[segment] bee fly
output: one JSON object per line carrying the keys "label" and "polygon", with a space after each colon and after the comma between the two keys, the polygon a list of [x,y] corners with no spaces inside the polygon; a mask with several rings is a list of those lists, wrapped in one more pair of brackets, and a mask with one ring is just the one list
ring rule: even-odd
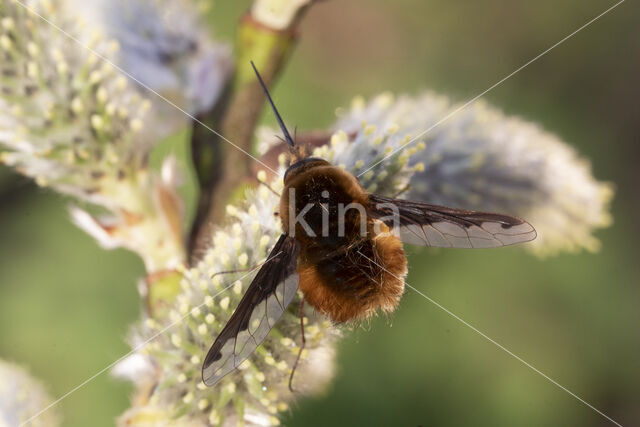
{"label": "bee fly", "polygon": [[[291,137],[260,75],[252,62],[253,67],[291,151],[291,163],[284,176],[284,187],[280,202],[280,217],[284,231],[250,285],[230,319],[212,345],[203,363],[202,378],[206,386],[212,386],[248,358],[269,333],[294,298],[299,287],[303,294],[300,309],[302,327],[302,304],[306,302],[334,322],[341,323],[365,319],[379,311],[392,312],[398,304],[404,289],[404,278],[407,273],[407,261],[402,244],[460,248],[481,248],[498,247],[532,240],[537,236],[534,228],[523,220],[505,215],[464,210],[404,200],[368,193],[352,174],[320,158],[306,157]],[[304,329],[302,329],[302,342],[298,359],[304,345]]]}

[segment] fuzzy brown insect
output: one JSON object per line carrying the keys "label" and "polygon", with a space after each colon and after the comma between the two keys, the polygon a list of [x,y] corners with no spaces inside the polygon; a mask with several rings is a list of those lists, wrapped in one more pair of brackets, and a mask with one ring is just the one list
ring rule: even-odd
{"label": "fuzzy brown insect", "polygon": [[[306,302],[335,322],[347,322],[366,318],[379,309],[390,312],[396,307],[404,290],[403,279],[407,272],[407,263],[401,241],[388,232],[388,226],[376,233],[376,219],[366,212],[373,212],[373,206],[368,195],[353,175],[321,159],[307,158],[290,167],[284,179],[284,189],[280,205],[280,213],[285,234],[294,236],[301,248],[297,270],[300,276],[299,285]],[[304,223],[297,221],[291,230],[292,215],[298,215],[308,206],[304,218],[310,229],[305,229]],[[340,231],[340,220],[345,224]]]}
{"label": "fuzzy brown insect", "polygon": [[304,301],[335,322],[342,323],[365,319],[379,311],[392,312],[397,306],[404,291],[404,278],[407,273],[407,262],[402,242],[422,246],[480,248],[497,247],[533,240],[537,235],[532,226],[523,220],[505,215],[463,210],[408,201],[368,193],[352,174],[319,158],[308,157],[296,146],[278,112],[260,75],[254,66],[257,78],[263,88],[292,153],[292,161],[284,176],[284,189],[280,202],[280,216],[284,232],[250,285],[235,311],[210,349],[204,361],[202,375],[205,384],[211,386],[242,363],[261,343],[292,301],[299,287],[303,294],[300,312]]}

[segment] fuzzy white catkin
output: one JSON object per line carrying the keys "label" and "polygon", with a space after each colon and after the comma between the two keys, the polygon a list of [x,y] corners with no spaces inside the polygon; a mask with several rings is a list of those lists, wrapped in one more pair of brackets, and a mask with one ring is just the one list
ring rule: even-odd
{"label": "fuzzy white catkin", "polygon": [[[177,265],[184,257],[179,227],[176,223],[181,214],[181,207],[175,191],[175,174],[157,175],[147,169],[149,153],[157,139],[150,121],[155,118],[151,105],[116,69],[16,2],[4,0],[0,2],[0,18],[5,25],[0,26],[0,40],[9,40],[0,51],[0,148],[7,150],[0,153],[0,162],[33,179],[38,184],[106,208],[111,214],[98,219],[77,208],[72,209],[75,222],[108,248],[123,246],[137,252],[144,260],[150,271]],[[27,6],[53,22],[65,32],[105,56],[117,51],[118,44],[90,31],[79,19],[66,13],[69,4],[64,0],[26,1]],[[162,236],[158,241],[149,239],[149,235]],[[167,162],[165,168],[172,169],[172,162]]]}
{"label": "fuzzy white catkin", "polygon": [[[232,67],[231,47],[213,39],[209,36],[210,30],[202,25],[200,13],[194,2],[187,0],[96,0],[88,2],[83,0],[70,0],[74,10],[93,28],[97,28],[108,38],[118,42],[120,50],[112,55],[112,59],[136,80],[164,96],[192,115],[205,111],[214,105],[228,80]],[[157,121],[156,126],[169,123],[167,130],[171,130],[188,119],[184,114],[157,97],[147,95],[157,105],[155,109],[165,117]]]}
{"label": "fuzzy white catkin", "polygon": [[[355,99],[350,109],[342,112],[335,128],[351,132],[364,122],[381,129],[395,128],[399,134],[418,138],[394,157],[414,153],[413,160],[421,163],[419,170],[411,179],[411,190],[403,196],[418,201],[461,208],[504,213],[519,216],[532,224],[538,232],[538,239],[524,246],[538,254],[552,254],[563,251],[598,250],[599,242],[593,235],[594,230],[611,224],[610,205],[614,190],[610,184],[597,181],[592,175],[589,162],[578,155],[574,148],[537,125],[518,118],[505,116],[502,112],[482,101],[476,102],[419,136],[458,107],[446,97],[426,92],[414,97],[383,94],[367,102],[360,98]],[[386,159],[368,173],[379,175],[387,170],[391,164]],[[375,163],[366,160],[365,167]]]}
{"label": "fuzzy white catkin", "polygon": [[[211,277],[217,272],[255,266],[264,261],[282,231],[279,219],[274,214],[279,202],[278,197],[262,186],[248,192],[243,203],[226,207],[227,224],[214,233],[211,246],[197,266],[184,272],[180,295],[165,321],[143,321],[136,327],[132,345],[137,346],[172,323],[177,322],[168,332],[157,337],[142,350],[150,365],[158,367],[159,373],[138,364],[143,358],[136,356],[122,362],[125,366],[118,369],[139,384],[154,384],[153,393],[143,402],[134,406],[121,417],[120,425],[144,425],[146,419],[167,417],[178,425],[235,425],[242,419],[246,425],[278,425],[281,412],[287,411],[296,395],[288,390],[288,380],[301,340],[298,310],[300,299],[296,298],[264,342],[241,367],[224,378],[212,388],[205,387],[201,380],[201,368],[204,355],[235,309],[255,273],[237,273]],[[323,391],[333,375],[335,343],[340,334],[328,320],[306,307],[306,347],[294,380],[294,388],[303,395],[314,394]],[[387,195],[395,194],[407,183],[415,169],[408,161],[395,159],[389,163],[389,172],[385,175],[367,177],[363,182],[366,187]],[[352,144],[341,131],[334,135],[332,144],[318,149],[312,154],[325,158],[356,172],[359,166],[354,160],[354,150],[366,150],[365,138]],[[399,140],[383,132],[374,152],[396,147]],[[282,191],[282,178],[278,177],[269,185],[276,191]],[[363,127],[363,135],[371,135]],[[284,161],[279,170],[284,173]]]}
{"label": "fuzzy white catkin", "polygon": [[[23,368],[0,359],[0,426],[4,427],[17,426],[22,424],[51,403],[52,399],[47,392],[42,384],[31,376]],[[31,427],[54,427],[60,425],[60,419],[55,409],[50,409],[26,424]]]}
{"label": "fuzzy white catkin", "polygon": [[[60,32],[15,2],[3,1],[0,5],[0,18],[13,21],[13,26],[0,28],[0,35],[14,40],[11,49],[0,53],[2,73],[0,80],[0,144],[10,151],[2,153],[1,160],[41,184],[50,186],[79,198],[109,206],[111,201],[104,188],[144,167],[153,139],[143,132],[149,118],[149,104],[127,85],[127,81],[113,67],[97,58]],[[45,2],[31,1],[28,6],[58,22],[59,26],[74,37],[83,38],[84,27],[76,20],[58,11],[67,3],[53,0]],[[117,44],[106,42],[99,37],[88,40],[96,51],[103,52],[116,48]],[[33,69],[33,73],[23,73],[25,69]]]}

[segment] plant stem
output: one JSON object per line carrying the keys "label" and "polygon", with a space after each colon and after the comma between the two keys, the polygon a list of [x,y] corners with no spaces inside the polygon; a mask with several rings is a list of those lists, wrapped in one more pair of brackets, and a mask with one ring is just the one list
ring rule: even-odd
{"label": "plant stem", "polygon": [[296,29],[304,11],[311,2],[291,0],[292,8],[297,11],[291,15],[291,20],[284,29],[270,27],[267,23],[256,19],[265,9],[270,10],[272,0],[257,0],[251,12],[245,15],[240,23],[236,39],[237,60],[234,75],[222,99],[212,110],[201,115],[197,118],[212,129],[220,129],[220,133],[239,148],[233,146],[198,123],[194,121],[191,141],[193,161],[200,187],[200,194],[196,215],[190,231],[188,246],[188,257],[192,263],[198,260],[203,248],[209,243],[212,225],[217,224],[223,219],[226,205],[237,195],[242,196],[243,190],[252,180],[252,158],[239,149],[249,153],[253,152],[252,142],[255,128],[264,102],[264,95],[250,66],[250,60],[255,63],[267,84],[273,82],[288,58],[296,39]]}

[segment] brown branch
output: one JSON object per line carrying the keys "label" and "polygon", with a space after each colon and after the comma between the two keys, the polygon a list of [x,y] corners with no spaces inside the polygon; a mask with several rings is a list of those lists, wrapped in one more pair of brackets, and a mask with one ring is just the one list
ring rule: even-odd
{"label": "brown branch", "polygon": [[260,71],[267,85],[273,82],[288,58],[296,39],[296,28],[309,4],[296,11],[290,24],[284,29],[274,29],[255,19],[249,13],[241,20],[236,40],[237,58],[237,66],[232,80],[227,88],[223,99],[212,110],[201,115],[197,118],[211,128],[217,130],[238,147],[235,147],[217,136],[204,126],[194,121],[191,140],[192,157],[200,186],[200,194],[196,215],[190,232],[188,246],[188,258],[193,262],[199,258],[204,247],[209,243],[212,225],[220,223],[223,218],[225,205],[234,199],[234,195],[243,194],[242,190],[251,180],[253,159],[241,151],[253,153],[252,141],[256,124],[264,102],[264,95],[257,82],[248,61],[253,60]]}

